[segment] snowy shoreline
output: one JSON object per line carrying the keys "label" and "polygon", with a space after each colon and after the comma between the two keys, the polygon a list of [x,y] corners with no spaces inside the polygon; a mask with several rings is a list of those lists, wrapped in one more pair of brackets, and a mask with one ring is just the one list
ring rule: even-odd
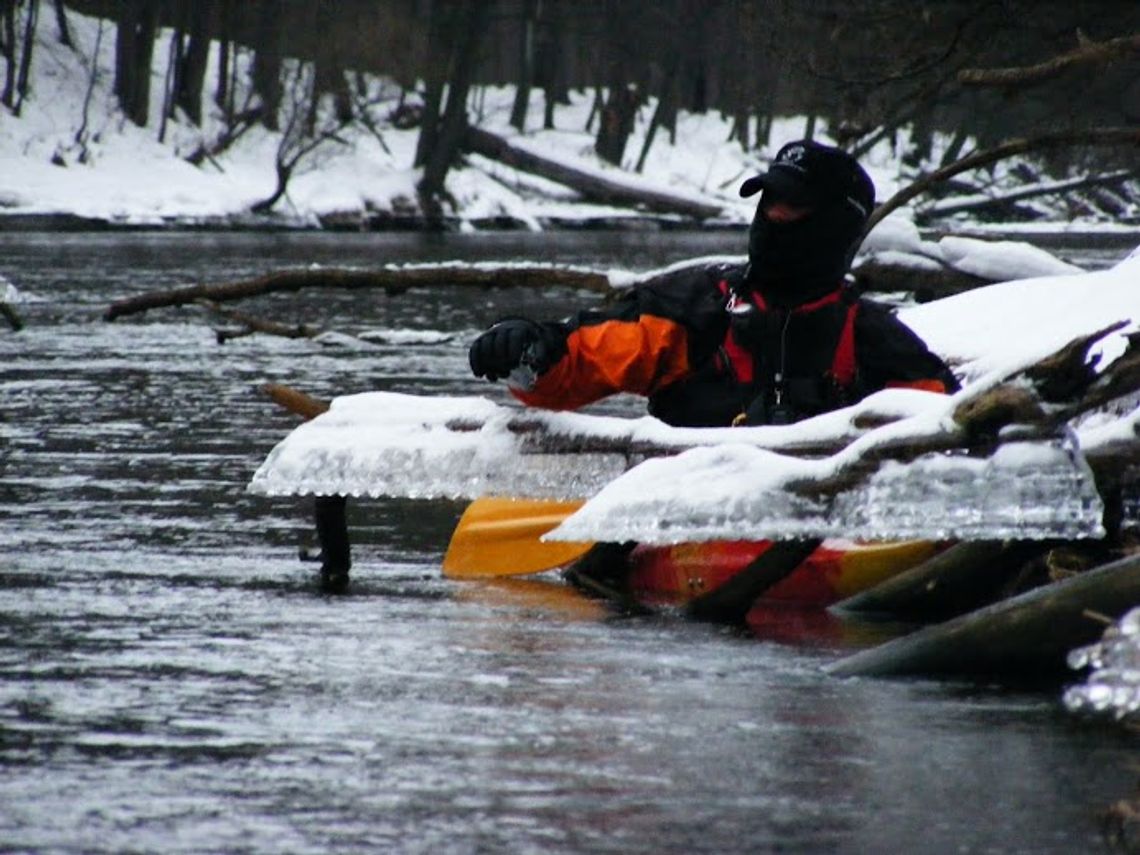
{"label": "snowy shoreline", "polygon": [[[114,65],[113,39],[99,39],[101,22],[81,15],[71,16],[75,49],[62,46],[46,30],[38,34],[31,90],[22,116],[0,124],[0,232],[203,231],[457,232],[504,231],[743,231],[752,217],[754,201],[738,197],[740,182],[766,168],[767,158],[782,143],[806,133],[805,116],[776,116],[766,151],[746,150],[730,140],[731,120],[716,113],[679,115],[676,140],[654,143],[641,172],[628,162],[620,169],[599,161],[588,129],[593,95],[573,91],[568,105],[559,107],[555,130],[538,126],[542,96],[536,92],[532,121],[521,133],[508,124],[514,92],[508,87],[487,87],[480,92],[477,125],[516,145],[613,183],[701,202],[720,213],[704,220],[681,214],[659,214],[586,198],[568,187],[469,151],[448,174],[442,215],[424,214],[416,197],[421,171],[413,167],[419,129],[396,127],[389,119],[400,89],[380,78],[368,81],[377,102],[373,119],[380,135],[353,126],[315,150],[299,165],[283,197],[268,216],[250,212],[273,191],[282,135],[257,125],[202,166],[191,165],[187,156],[226,134],[225,117],[212,105],[199,128],[180,115],[141,128],[127,121],[110,86]],[[1023,203],[1039,220],[988,224],[960,214],[921,231],[923,237],[959,236],[1108,246],[1131,247],[1140,242],[1136,204],[1123,201],[1118,220],[1083,215],[1073,224],[1073,209],[1049,196]],[[883,141],[862,158],[883,202],[914,179],[902,161],[908,145],[905,131],[894,146]],[[994,168],[988,192],[1000,193],[1007,184],[1018,185],[1014,161]],[[648,135],[650,110],[641,110],[627,148],[630,159]],[[162,116],[163,63],[156,58],[150,115]],[[922,223],[923,204],[911,204],[898,214]],[[164,57],[171,34],[164,30],[154,56]],[[944,151],[931,152],[936,163]]]}

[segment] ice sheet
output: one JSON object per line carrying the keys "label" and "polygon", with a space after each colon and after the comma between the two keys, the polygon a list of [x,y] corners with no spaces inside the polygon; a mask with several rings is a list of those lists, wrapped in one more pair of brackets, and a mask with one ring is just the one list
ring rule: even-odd
{"label": "ice sheet", "polygon": [[[846,537],[870,540],[907,539],[1095,538],[1103,536],[1103,505],[1084,460],[1063,442],[1007,444],[989,458],[973,458],[960,454],[928,454],[907,465],[889,462],[864,483],[832,497],[790,490],[795,484],[826,476],[828,461],[790,459],[744,445],[697,449],[667,460],[649,460],[612,483],[546,537],[551,540],[635,540],[653,545],[713,540],[806,537]],[[681,458],[698,476],[679,487],[675,473]]]}
{"label": "ice sheet", "polygon": [[[529,410],[496,404],[482,397],[424,397],[395,393],[367,393],[334,399],[329,411],[295,429],[272,450],[251,480],[250,491],[264,495],[311,495],[394,496],[414,498],[471,498],[488,495],[586,499],[644,455],[621,452],[640,447],[686,447],[745,442],[777,449],[799,448],[812,443],[846,444],[869,430],[860,424],[905,418],[945,406],[944,396],[903,389],[883,391],[854,406],[791,426],[735,429],[677,429],[650,417],[631,419]],[[598,453],[583,453],[582,446],[595,446]],[[545,450],[572,450],[563,454],[541,453]]]}

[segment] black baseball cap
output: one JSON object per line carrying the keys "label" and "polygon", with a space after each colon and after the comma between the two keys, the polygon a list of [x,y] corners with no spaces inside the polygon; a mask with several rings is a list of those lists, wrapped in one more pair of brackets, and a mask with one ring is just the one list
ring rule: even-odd
{"label": "black baseball cap", "polygon": [[871,178],[852,156],[840,149],[807,140],[790,142],[781,148],[765,173],[746,179],[739,190],[740,197],[749,197],[762,190],[766,190],[790,203],[812,207],[824,206],[837,202],[849,203],[865,220],[870,214],[875,204],[875,189]]}

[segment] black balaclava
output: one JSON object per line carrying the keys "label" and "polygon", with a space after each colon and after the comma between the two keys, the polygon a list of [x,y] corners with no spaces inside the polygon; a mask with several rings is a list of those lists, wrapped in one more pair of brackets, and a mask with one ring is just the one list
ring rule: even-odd
{"label": "black balaclava", "polygon": [[[772,304],[788,307],[810,302],[840,287],[874,204],[874,187],[869,176],[850,155],[842,150],[810,141],[796,141],[782,147],[766,173],[746,180],[741,188],[741,197],[764,191],[749,231],[748,284]],[[771,222],[763,216],[763,202],[784,202],[811,209],[807,216],[792,222]]]}
{"label": "black balaclava", "polygon": [[773,222],[766,219],[758,207],[749,231],[749,259],[748,282],[770,302],[777,305],[788,306],[809,302],[835,290],[843,280],[863,229],[864,221],[851,207],[839,202],[815,208],[807,217],[791,222]]}

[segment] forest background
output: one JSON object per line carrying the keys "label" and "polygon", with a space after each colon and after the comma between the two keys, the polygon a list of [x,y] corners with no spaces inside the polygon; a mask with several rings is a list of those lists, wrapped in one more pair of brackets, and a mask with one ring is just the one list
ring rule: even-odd
{"label": "forest background", "polygon": [[[716,114],[724,121],[725,141],[759,162],[771,154],[780,117],[801,116],[803,134],[841,145],[861,157],[884,143],[918,176],[1015,137],[1053,139],[1016,166],[1014,177],[1027,184],[1074,176],[1084,192],[1067,196],[1073,211],[1126,221],[1136,219],[1137,140],[1140,136],[1140,4],[1123,0],[842,0],[663,0],[649,4],[625,0],[0,0],[1,99],[11,117],[26,118],[45,105],[33,93],[35,45],[49,38],[78,53],[91,69],[84,98],[76,98],[73,142],[51,153],[56,166],[85,164],[97,139],[88,115],[93,92],[107,84],[124,121],[149,130],[161,142],[179,135],[178,157],[199,168],[214,166],[248,134],[273,133],[275,188],[248,206],[267,213],[286,196],[290,180],[322,146],[342,144],[346,133],[365,131],[385,150],[393,134],[414,131],[415,191],[386,213],[436,218],[457,206],[446,177],[472,151],[510,160],[494,139],[477,137],[489,92],[511,91],[509,123],[516,131],[564,126],[571,115],[593,139],[589,159],[640,173],[654,145],[677,145],[678,115]],[[1034,67],[1044,70],[1037,77],[971,78],[973,70]],[[73,33],[78,19],[100,21],[94,49],[77,45]],[[958,179],[929,188],[933,196],[975,193],[979,184]],[[112,80],[99,79],[99,51],[114,51]],[[1026,212],[1010,204],[990,210],[994,217],[1014,220]],[[185,129],[200,130],[187,148]]]}

